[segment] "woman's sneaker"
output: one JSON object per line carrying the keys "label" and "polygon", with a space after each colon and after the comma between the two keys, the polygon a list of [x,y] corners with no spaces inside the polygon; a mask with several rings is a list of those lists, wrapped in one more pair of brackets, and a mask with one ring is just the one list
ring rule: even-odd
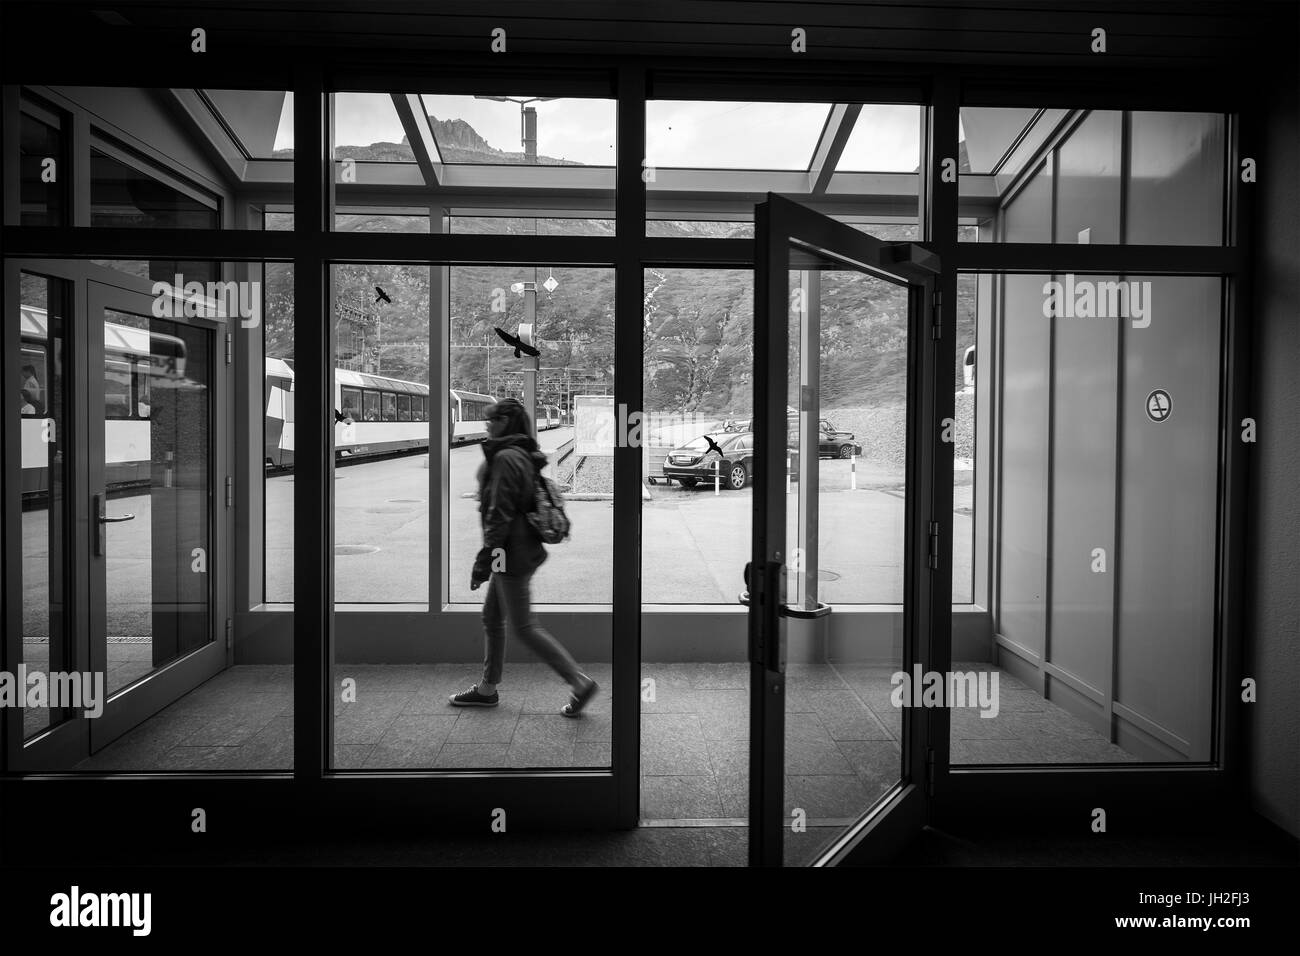
{"label": "woman's sneaker", "polygon": [[567,717],[578,717],[586,705],[597,692],[599,688],[595,681],[588,678],[589,683],[581,693],[571,694],[569,701],[562,709],[561,713]]}
{"label": "woman's sneaker", "polygon": [[479,685],[475,684],[465,691],[450,697],[449,701],[451,705],[457,706],[496,707],[499,701],[499,694],[495,691],[490,695],[481,694],[478,689]]}

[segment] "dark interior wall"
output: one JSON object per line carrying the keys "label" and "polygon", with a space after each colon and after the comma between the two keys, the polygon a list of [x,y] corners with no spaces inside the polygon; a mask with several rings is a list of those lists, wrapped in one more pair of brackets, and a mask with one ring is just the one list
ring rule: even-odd
{"label": "dark interior wall", "polygon": [[1300,161],[1299,78],[1296,67],[1297,27],[1293,16],[1289,33],[1289,52],[1260,93],[1266,95],[1266,149],[1259,161],[1253,341],[1253,407],[1260,431],[1251,455],[1249,566],[1247,593],[1249,638],[1246,671],[1258,684],[1258,702],[1247,706],[1246,726],[1250,744],[1249,788],[1254,809],[1293,835],[1300,836],[1300,635],[1300,562],[1297,558],[1297,542],[1300,538],[1300,443],[1296,423],[1300,403],[1300,253],[1300,205],[1296,169]]}

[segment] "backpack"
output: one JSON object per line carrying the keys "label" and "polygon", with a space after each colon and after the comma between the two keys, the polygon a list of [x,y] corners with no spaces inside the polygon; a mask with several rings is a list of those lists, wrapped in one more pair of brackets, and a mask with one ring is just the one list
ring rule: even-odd
{"label": "backpack", "polygon": [[555,544],[563,542],[570,534],[571,523],[564,510],[561,493],[557,485],[538,471],[535,475],[535,508],[526,514],[527,520],[544,543]]}

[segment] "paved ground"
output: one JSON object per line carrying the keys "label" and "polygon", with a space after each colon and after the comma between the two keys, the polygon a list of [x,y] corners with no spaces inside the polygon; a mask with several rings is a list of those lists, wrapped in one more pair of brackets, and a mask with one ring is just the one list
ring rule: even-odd
{"label": "paved ground", "polygon": [[[428,509],[430,478],[425,455],[338,468],[336,492],[336,599],[341,603],[428,602]],[[742,585],[743,566],[749,558],[752,490],[736,492],[655,484],[642,504],[643,600],[647,603],[733,603]],[[901,603],[904,502],[900,475],[860,468],[857,490],[850,490],[850,462],[825,460],[821,464],[820,563],[823,599],[831,603]],[[612,501],[571,500],[565,504],[573,523],[573,538],[555,547],[534,581],[534,600],[540,603],[608,603],[611,599]],[[479,445],[450,450],[449,507],[450,600],[478,605],[482,597],[468,588],[468,572],[481,541],[476,500],[462,496],[476,491],[475,472],[483,456]],[[292,601],[292,476],[278,476],[267,480],[266,529],[267,551],[266,600],[273,603]],[[970,601],[972,522],[969,506],[970,485],[965,485],[955,515],[954,602]],[[568,429],[543,432],[543,448],[552,449],[568,437]],[[793,540],[794,506],[789,531]]]}

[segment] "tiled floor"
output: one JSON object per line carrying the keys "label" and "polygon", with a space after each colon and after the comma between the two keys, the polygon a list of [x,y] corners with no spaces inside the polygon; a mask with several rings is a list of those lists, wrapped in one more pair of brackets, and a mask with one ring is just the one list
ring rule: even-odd
{"label": "tiled floor", "polygon": [[[502,704],[494,709],[452,709],[446,698],[474,680],[473,665],[441,664],[410,666],[354,665],[339,668],[336,678],[356,681],[356,702],[335,701],[335,756],[338,769],[608,767],[610,756],[610,665],[595,665],[589,670],[604,688],[579,720],[559,715],[568,691],[542,664],[513,664],[500,687]],[[644,821],[743,825],[748,811],[748,665],[741,663],[645,664],[642,677],[653,680],[653,695],[642,689],[641,806]],[[788,667],[786,738],[786,814],[803,811],[814,838],[821,827],[836,827],[856,818],[899,779],[901,712],[890,704],[892,668],[857,664],[827,665],[792,664]],[[292,768],[292,669],[287,666],[238,666],[222,673],[76,768],[101,771],[284,770]],[[1000,673],[999,716],[985,719],[974,710],[953,711],[953,763],[1128,761],[1134,758],[1006,673]]]}
{"label": "tiled floor", "polygon": [[[108,640],[107,647],[106,693],[111,694],[144,676],[153,668],[152,657],[152,644],[150,639],[134,639]],[[48,674],[50,665],[49,644],[47,638],[23,639],[23,659],[29,672],[38,671]],[[23,715],[25,739],[49,726],[49,711],[45,708],[26,708]]]}

